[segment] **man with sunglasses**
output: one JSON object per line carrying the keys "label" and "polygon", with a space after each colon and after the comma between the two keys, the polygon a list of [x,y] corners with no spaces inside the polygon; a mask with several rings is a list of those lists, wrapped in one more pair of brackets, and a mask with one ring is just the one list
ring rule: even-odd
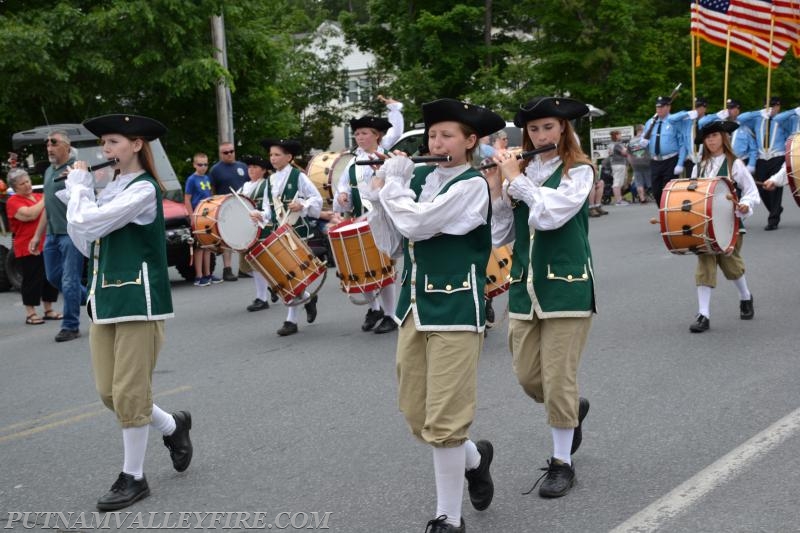
{"label": "man with sunglasses", "polygon": [[[219,145],[219,161],[213,165],[209,173],[211,184],[216,195],[231,194],[232,190],[237,191],[249,180],[247,166],[243,163],[236,160],[234,144],[230,142],[224,142]],[[233,274],[231,266],[232,253],[230,249],[223,249],[223,281],[238,281],[238,276]]]}
{"label": "man with sunglasses", "polygon": [[55,195],[59,191],[65,189],[65,180],[55,180],[62,176],[66,176],[68,167],[74,163],[70,140],[66,131],[52,131],[45,141],[50,166],[44,172],[44,187],[45,209],[35,233],[29,244],[29,250],[34,254],[46,230],[47,234],[43,252],[46,275],[49,282],[63,294],[63,317],[60,331],[55,337],[56,343],[72,340],[80,336],[80,305],[86,294],[86,289],[81,284],[84,262],[84,257],[74,245],[67,232],[66,204]]}

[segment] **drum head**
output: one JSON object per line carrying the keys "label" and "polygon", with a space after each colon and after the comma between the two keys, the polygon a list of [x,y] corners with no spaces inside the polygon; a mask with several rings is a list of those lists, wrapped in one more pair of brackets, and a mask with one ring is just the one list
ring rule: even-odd
{"label": "drum head", "polygon": [[716,242],[720,249],[724,253],[728,253],[735,243],[735,236],[736,225],[733,202],[726,196],[732,193],[731,189],[727,186],[727,182],[720,180],[715,185],[712,200],[712,208],[711,213],[713,225],[713,231]]}
{"label": "drum head", "polygon": [[258,227],[250,218],[249,213],[249,209],[245,207],[234,196],[228,196],[219,207],[217,223],[220,235],[226,246],[238,251],[243,251],[248,249],[256,239],[258,234]]}

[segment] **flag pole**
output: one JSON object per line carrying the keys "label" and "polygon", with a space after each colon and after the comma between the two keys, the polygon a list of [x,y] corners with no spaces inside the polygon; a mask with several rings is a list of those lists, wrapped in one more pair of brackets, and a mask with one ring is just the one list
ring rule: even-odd
{"label": "flag pole", "polygon": [[731,32],[730,25],[727,30],[726,49],[725,62],[724,75],[724,79],[723,100],[722,109],[726,109],[727,102],[728,86],[729,72],[730,52]]}
{"label": "flag pole", "polygon": [[766,93],[766,97],[765,108],[768,108],[771,95],[771,84],[772,62],[772,51],[774,39],[774,15],[772,12],[770,15],[770,33],[769,44],[768,67],[768,71]]}

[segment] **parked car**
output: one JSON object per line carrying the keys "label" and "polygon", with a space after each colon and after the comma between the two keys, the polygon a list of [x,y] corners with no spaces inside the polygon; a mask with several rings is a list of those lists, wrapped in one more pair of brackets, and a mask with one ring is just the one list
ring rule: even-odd
{"label": "parked car", "polygon": [[[194,267],[189,264],[191,243],[193,239],[189,215],[184,205],[182,187],[159,140],[150,142],[156,171],[166,189],[163,201],[163,206],[166,230],[165,237],[168,264],[175,267],[184,279],[194,280]],[[90,165],[105,161],[97,137],[80,124],[55,124],[18,132],[12,135],[12,148],[21,154],[20,161],[30,160],[29,155],[33,155],[34,166],[25,169],[30,173],[35,190],[41,190],[41,184],[44,171],[49,165],[44,148],[44,142],[50,132],[57,130],[66,131],[70,138],[76,159],[87,161]],[[19,288],[22,276],[14,266],[13,247],[0,246],[0,290],[7,290],[8,286]],[[94,172],[97,188],[102,189],[113,176],[113,168],[107,167]],[[3,202],[0,208],[5,217],[5,206]]]}

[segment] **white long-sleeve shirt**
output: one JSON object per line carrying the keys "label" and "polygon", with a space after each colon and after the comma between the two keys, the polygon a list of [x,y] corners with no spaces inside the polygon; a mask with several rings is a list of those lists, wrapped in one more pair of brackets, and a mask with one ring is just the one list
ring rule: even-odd
{"label": "white long-sleeve shirt", "polygon": [[[333,176],[336,194],[334,195],[333,210],[337,212],[347,212],[352,210],[352,201],[350,197],[351,190],[349,178],[350,168],[356,161],[373,159],[377,158],[358,146],[354,152],[355,156],[348,164],[339,176]],[[391,127],[381,139],[378,149],[380,153],[385,153],[394,145],[404,132],[404,119],[402,113],[403,104],[398,102],[387,104],[388,112],[387,120],[391,123]],[[377,202],[377,195],[373,193],[370,183],[374,173],[372,167],[364,165],[356,165],[356,177],[360,194],[362,198],[373,202]],[[348,202],[343,205],[338,198],[339,193],[348,193]]]}
{"label": "white long-sleeve shirt", "polygon": [[525,202],[530,208],[528,223],[531,228],[537,230],[553,230],[559,228],[576,215],[583,206],[593,185],[594,179],[594,171],[590,165],[580,165],[568,170],[564,170],[560,184],[556,189],[541,186],[549,178],[561,163],[560,157],[555,157],[543,163],[538,156],[529,162],[524,171],[510,183],[504,182],[502,195],[492,202],[492,236],[495,247],[514,241],[514,223],[511,199]]}
{"label": "white long-sleeve shirt", "polygon": [[[740,204],[746,204],[749,208],[746,214],[736,210],[736,215],[742,219],[744,219],[752,215],[754,207],[760,204],[761,200],[754,180],[751,174],[747,170],[743,162],[739,159],[734,159],[733,168],[729,170],[728,174],[739,187],[741,191]],[[726,159],[726,155],[723,154],[709,158],[706,162],[700,162],[693,168],[692,177],[704,178],[717,176],[720,168]]]}
{"label": "white long-sleeve shirt", "polygon": [[[296,199],[304,208],[299,212],[301,217],[306,217],[319,218],[322,207],[322,197],[314,185],[304,172],[299,173],[296,195]],[[282,205],[280,198],[282,196],[288,180],[289,175],[293,167],[287,164],[283,169],[277,171],[270,176],[271,188],[271,192],[273,203],[277,208]],[[289,200],[295,196],[291,191],[287,191]],[[263,219],[268,222],[270,218]],[[269,214],[269,208],[265,211]]]}
{"label": "white long-sleeve shirt", "polygon": [[68,233],[72,241],[84,256],[89,256],[91,243],[130,223],[145,225],[152,223],[155,219],[157,212],[156,191],[152,184],[146,181],[141,181],[126,188],[131,181],[143,173],[141,171],[119,176],[111,182],[96,196],[91,184],[92,178],[89,172],[81,170],[72,170],[66,183],[69,197],[67,208]]}
{"label": "white long-sleeve shirt", "polygon": [[778,172],[770,177],[767,181],[774,183],[778,187],[788,186],[788,177],[786,165],[785,163]]}
{"label": "white long-sleeve shirt", "polygon": [[460,181],[452,186],[444,194],[438,194],[450,181],[470,168],[467,164],[449,168],[438,167],[426,177],[418,202],[406,179],[399,176],[387,176],[385,184],[378,196],[380,201],[375,203],[368,217],[378,247],[390,253],[397,249],[401,235],[413,242],[426,240],[439,234],[465,235],[488,220],[489,196],[485,180],[480,176]]}

